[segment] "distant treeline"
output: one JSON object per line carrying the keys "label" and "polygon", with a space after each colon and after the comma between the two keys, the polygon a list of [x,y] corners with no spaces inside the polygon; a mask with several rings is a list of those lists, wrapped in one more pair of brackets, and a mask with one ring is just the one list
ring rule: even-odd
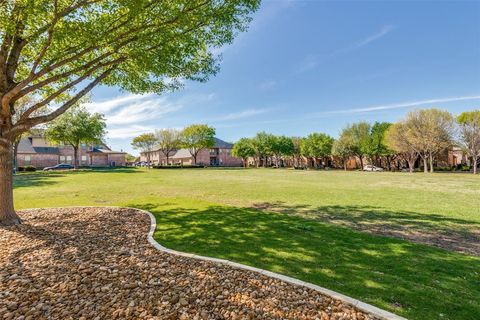
{"label": "distant treeline", "polygon": [[242,138],[234,144],[233,155],[242,158],[246,166],[251,158],[254,166],[287,166],[300,167],[305,165],[304,159],[309,160],[313,167],[325,167],[330,166],[333,158],[340,161],[346,170],[349,159],[357,158],[362,169],[366,159],[372,164],[379,166],[383,164],[390,170],[394,162],[399,163],[400,160],[408,165],[410,171],[414,170],[415,163],[419,158],[423,163],[424,172],[434,172],[434,162],[440,154],[454,147],[460,147],[469,159],[475,174],[479,162],[480,154],[480,110],[465,112],[456,117],[447,111],[432,108],[412,111],[407,114],[405,118],[395,123],[379,122],[372,124],[363,121],[351,124],[343,128],[337,140],[324,133],[312,133],[305,137],[295,137],[279,136],[264,132],[259,132],[254,138]]}

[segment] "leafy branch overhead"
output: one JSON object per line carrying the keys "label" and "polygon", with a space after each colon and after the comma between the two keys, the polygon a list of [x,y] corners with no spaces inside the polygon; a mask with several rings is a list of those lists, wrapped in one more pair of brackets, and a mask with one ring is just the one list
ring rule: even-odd
{"label": "leafy branch overhead", "polygon": [[[204,81],[218,71],[218,57],[214,56],[212,49],[231,42],[237,32],[245,30],[253,12],[258,8],[259,0],[182,0],[176,1],[142,0],[137,1],[97,0],[19,1],[7,0],[2,2],[0,10],[0,99],[1,103],[0,122],[0,138],[8,139],[35,125],[50,121],[64,112],[98,84],[113,85],[134,93],[158,92],[179,88],[181,79]],[[11,118],[17,111],[15,105],[18,100],[29,94],[40,98],[24,112],[16,124],[12,123]],[[56,106],[51,112],[38,116],[33,115],[35,111],[47,105]]]}

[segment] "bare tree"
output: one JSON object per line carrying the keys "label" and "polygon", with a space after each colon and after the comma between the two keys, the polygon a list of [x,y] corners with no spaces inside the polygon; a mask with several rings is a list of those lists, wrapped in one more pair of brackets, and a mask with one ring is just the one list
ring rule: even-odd
{"label": "bare tree", "polygon": [[158,147],[161,152],[165,155],[168,166],[169,164],[169,158],[172,152],[179,149],[182,141],[181,140],[182,135],[180,131],[176,129],[163,129],[155,131],[155,136],[158,143]]}

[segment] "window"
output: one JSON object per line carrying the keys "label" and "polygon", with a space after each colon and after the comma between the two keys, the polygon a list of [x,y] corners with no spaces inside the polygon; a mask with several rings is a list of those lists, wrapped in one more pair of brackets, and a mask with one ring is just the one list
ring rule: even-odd
{"label": "window", "polygon": [[81,156],[81,163],[85,165],[86,163],[87,165],[87,156],[83,155],[85,156]]}
{"label": "window", "polygon": [[83,149],[87,147],[87,144],[85,143],[81,143],[80,147],[81,145],[81,149],[82,147]]}
{"label": "window", "polygon": [[26,166],[31,165],[31,156],[29,155],[25,155],[24,158],[24,165]]}
{"label": "window", "polygon": [[72,156],[66,156],[66,163],[71,164],[72,162]]}

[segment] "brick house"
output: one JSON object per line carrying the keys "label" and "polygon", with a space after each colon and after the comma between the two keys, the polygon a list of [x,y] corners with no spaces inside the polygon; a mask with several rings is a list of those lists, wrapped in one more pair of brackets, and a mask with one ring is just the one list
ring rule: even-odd
{"label": "brick house", "polygon": [[[214,138],[215,142],[213,147],[208,149],[207,148],[200,150],[197,156],[197,164],[201,165],[210,166],[241,167],[243,163],[241,158],[234,157],[231,153],[234,144],[229,143],[217,138]],[[188,149],[180,149],[170,153],[169,158],[169,164],[178,165],[189,165],[194,164],[194,160]],[[161,150],[157,149],[150,152],[150,162],[154,165],[167,165],[167,159],[164,153]],[[147,153],[143,151],[140,155],[140,161],[147,162]]]}
{"label": "brick house", "polygon": [[[42,168],[56,165],[62,163],[73,164],[74,158],[74,151],[72,146],[60,144],[55,145],[46,140],[42,135],[34,135],[21,139],[18,147],[17,158],[17,166],[33,166],[37,168]],[[79,166],[104,167],[125,166],[126,162],[126,152],[113,151],[104,144],[81,144],[79,151]]]}

